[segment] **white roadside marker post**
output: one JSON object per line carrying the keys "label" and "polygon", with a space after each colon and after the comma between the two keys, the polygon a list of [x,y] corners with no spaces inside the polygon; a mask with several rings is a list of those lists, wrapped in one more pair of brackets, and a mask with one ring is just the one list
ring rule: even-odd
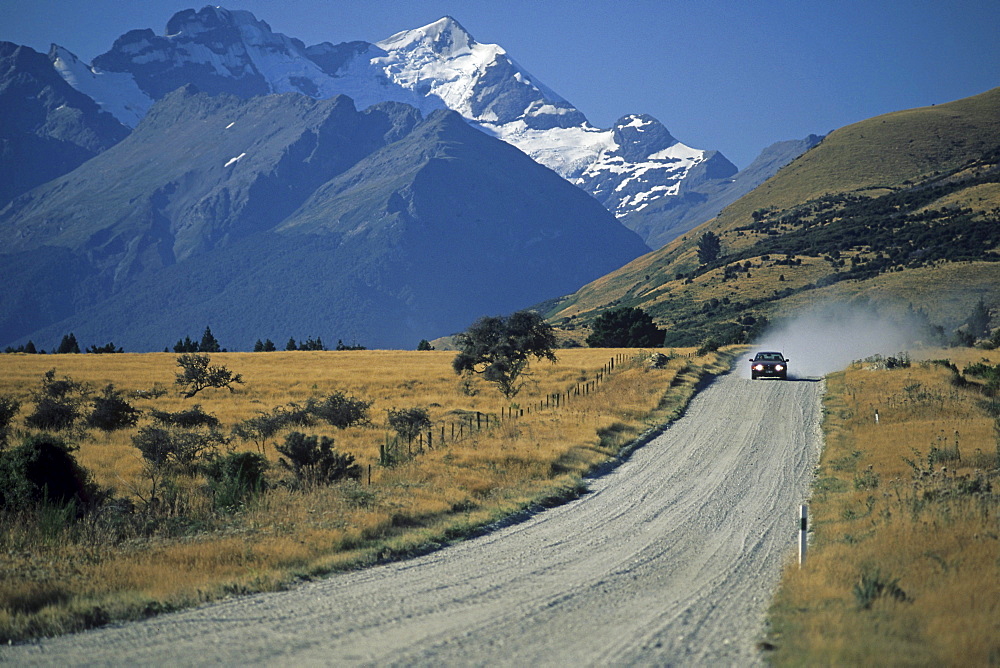
{"label": "white roadside marker post", "polygon": [[800,505],[800,511],[799,515],[800,519],[799,543],[799,562],[800,568],[805,565],[807,549],[807,527],[808,523],[807,514],[807,505]]}

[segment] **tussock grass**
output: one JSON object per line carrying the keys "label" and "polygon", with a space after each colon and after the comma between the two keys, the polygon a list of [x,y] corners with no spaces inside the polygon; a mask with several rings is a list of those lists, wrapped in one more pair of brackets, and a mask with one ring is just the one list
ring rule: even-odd
{"label": "tussock grass", "polygon": [[[810,505],[811,545],[807,566],[789,565],[770,613],[771,632],[767,643],[778,648],[770,658],[779,665],[994,665],[1000,657],[1000,424],[983,409],[983,386],[957,381],[952,369],[926,361],[905,369],[873,370],[860,364],[828,377],[825,427],[827,439]],[[985,356],[993,366],[1000,362],[1000,353],[969,349],[928,352],[926,358],[949,357],[959,370]]]}
{"label": "tussock grass", "polygon": [[[74,631],[115,620],[134,619],[230,595],[280,589],[294,582],[417,553],[462,537],[513,514],[579,494],[583,475],[630,446],[638,436],[680,415],[702,375],[728,369],[728,353],[694,357],[692,350],[676,350],[665,369],[647,369],[645,354],[635,350],[580,349],[559,351],[558,364],[534,364],[532,377],[513,405],[503,404],[497,390],[480,380],[464,386],[450,368],[454,352],[367,351],[212,354],[212,361],[241,374],[246,382],[235,391],[208,389],[185,401],[173,385],[176,354],[58,355],[0,355],[0,395],[13,395],[23,402],[16,426],[23,436],[23,418],[31,409],[31,395],[48,369],[98,389],[113,382],[144,415],[135,429],[109,433],[89,431],[74,433],[77,459],[101,487],[111,490],[120,503],[73,523],[51,508],[0,514],[0,641]],[[339,391],[372,402],[370,424],[341,430],[322,424],[287,429],[265,443],[262,451],[272,465],[268,474],[269,490],[232,513],[214,508],[206,479],[198,471],[176,475],[154,507],[141,456],[130,440],[139,428],[151,424],[150,411],[180,412],[197,405],[220,420],[224,433],[253,415]],[[352,454],[363,469],[362,479],[297,491],[286,484],[275,447],[290,429],[334,438],[336,451]],[[407,456],[396,466],[379,465],[380,447],[392,437],[385,421],[388,409],[424,407],[433,421],[433,448],[421,441],[405,445]],[[256,444],[232,438],[227,447],[236,451],[257,451]],[[489,415],[489,429],[467,430]],[[152,388],[168,389],[161,397],[149,397]],[[612,356],[619,360],[612,373],[606,368]],[[518,417],[496,420],[513,409]]]}

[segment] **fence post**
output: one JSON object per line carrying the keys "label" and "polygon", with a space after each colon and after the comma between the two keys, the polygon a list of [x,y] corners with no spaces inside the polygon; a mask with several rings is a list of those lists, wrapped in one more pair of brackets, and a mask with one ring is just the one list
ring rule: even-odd
{"label": "fence post", "polygon": [[799,517],[800,519],[799,542],[799,562],[800,568],[805,565],[807,549],[808,509],[807,505],[803,504],[800,507]]}

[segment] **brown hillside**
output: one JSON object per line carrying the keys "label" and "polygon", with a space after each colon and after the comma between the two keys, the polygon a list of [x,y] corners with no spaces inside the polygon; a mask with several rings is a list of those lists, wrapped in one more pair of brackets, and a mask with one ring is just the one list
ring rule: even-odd
{"label": "brown hillside", "polygon": [[[668,332],[668,345],[694,344],[711,335],[726,341],[753,338],[762,323],[819,300],[865,298],[873,302],[909,305],[926,310],[935,322],[954,327],[981,296],[991,308],[1000,305],[1000,219],[1000,88],[976,96],[946,104],[883,115],[838,130],[754,191],[733,204],[714,219],[659,250],[639,258],[551,305],[548,316],[572,338],[585,339],[588,321],[610,307],[637,306],[647,310]],[[700,265],[696,243],[709,230],[720,236],[725,257],[707,265]]]}

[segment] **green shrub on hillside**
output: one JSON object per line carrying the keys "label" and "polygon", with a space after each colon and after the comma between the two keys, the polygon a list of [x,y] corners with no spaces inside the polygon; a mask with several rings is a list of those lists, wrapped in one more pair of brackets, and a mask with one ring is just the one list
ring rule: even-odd
{"label": "green shrub on hillside", "polygon": [[605,312],[594,321],[591,335],[585,340],[589,347],[600,347],[623,348],[662,347],[666,333],[657,327],[652,317],[640,308],[624,307]]}

